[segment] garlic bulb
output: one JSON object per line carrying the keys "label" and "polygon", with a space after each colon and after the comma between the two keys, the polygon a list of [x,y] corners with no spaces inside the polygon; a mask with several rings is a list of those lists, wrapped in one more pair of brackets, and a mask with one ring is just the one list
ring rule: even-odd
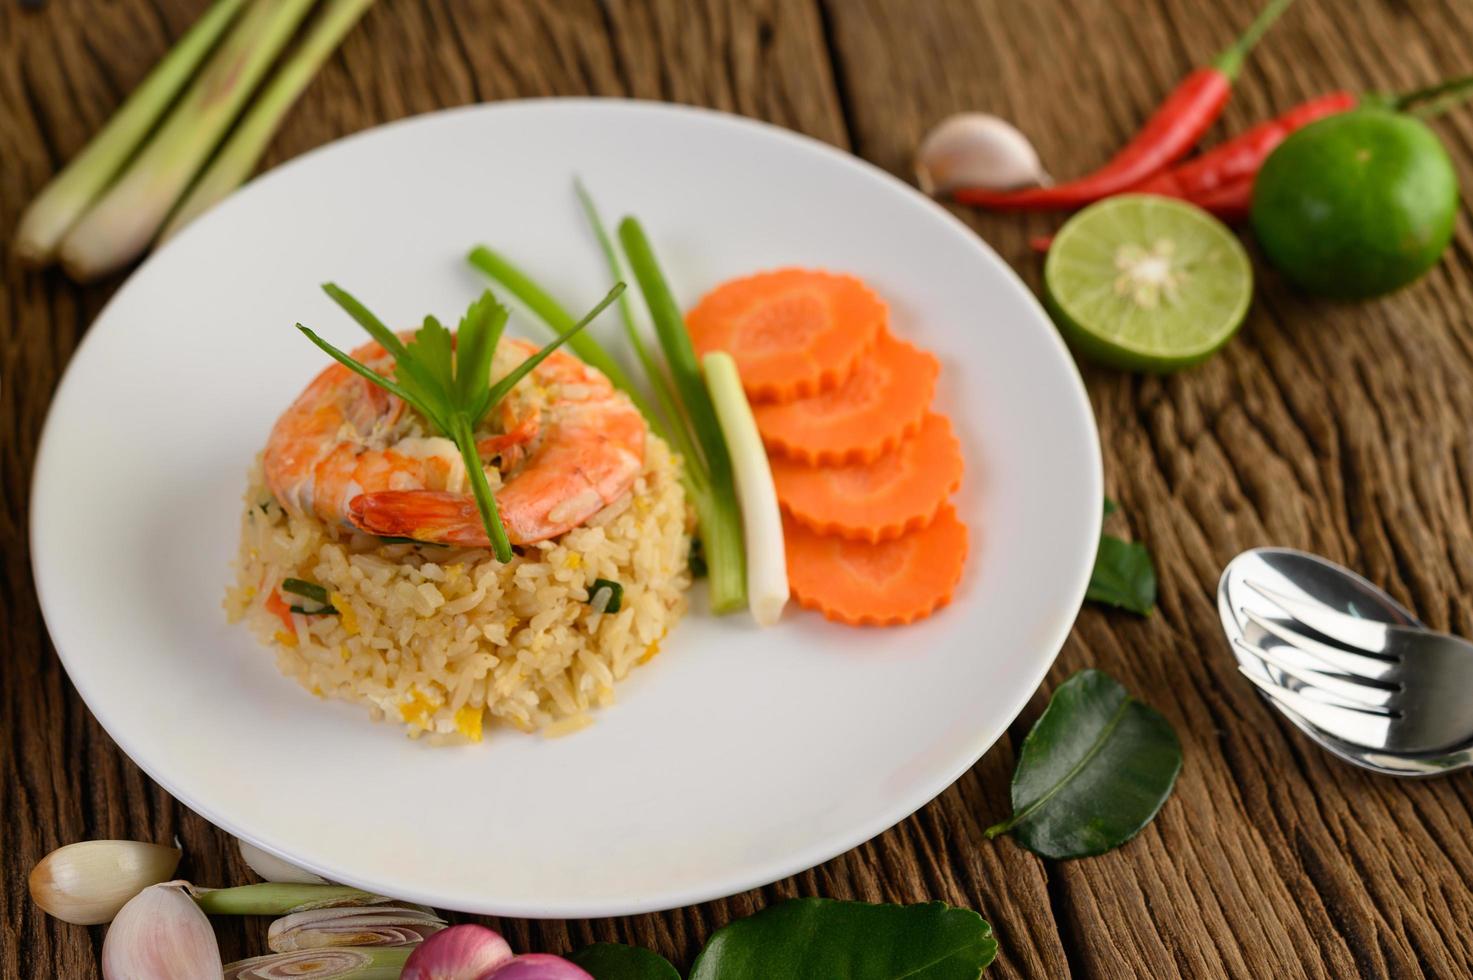
{"label": "garlic bulb", "polygon": [[102,973],[105,980],[219,980],[223,975],[217,941],[209,920],[186,892],[187,882],[176,881],[149,886],[129,901],[116,915],[106,933],[102,953]]}
{"label": "garlic bulb", "polygon": [[446,922],[428,908],[404,906],[376,906],[371,908],[341,907],[317,909],[290,914],[272,922],[268,932],[268,947],[277,952],[343,946],[404,946],[416,944],[447,927]]}
{"label": "garlic bulb", "polygon": [[1050,184],[1050,178],[1043,169],[1035,150],[1025,135],[1010,123],[996,116],[980,113],[961,113],[949,117],[932,129],[918,148],[915,164],[916,179],[923,192],[937,196],[962,187],[975,187],[993,190],[1005,190]]}
{"label": "garlic bulb", "polygon": [[128,901],[149,886],[170,880],[183,854],[178,848],[129,840],[95,840],[73,843],[50,852],[35,865],[29,876],[29,889],[33,901],[50,915],[72,924],[89,925],[109,922]]}
{"label": "garlic bulb", "polygon": [[242,858],[247,865],[258,877],[268,882],[314,884],[326,883],[325,879],[289,863],[241,839],[237,839],[238,848]]}

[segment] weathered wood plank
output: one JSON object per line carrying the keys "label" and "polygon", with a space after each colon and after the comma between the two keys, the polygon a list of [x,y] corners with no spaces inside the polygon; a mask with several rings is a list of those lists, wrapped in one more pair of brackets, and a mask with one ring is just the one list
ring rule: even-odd
{"label": "weathered wood plank", "polygon": [[[1451,830],[1473,814],[1473,788],[1465,778],[1409,784],[1372,777],[1330,761],[1266,709],[1238,678],[1215,622],[1214,589],[1222,565],[1241,548],[1272,542],[1316,550],[1361,568],[1440,627],[1467,631],[1473,623],[1473,495],[1466,435],[1473,416],[1473,329],[1467,315],[1473,242],[1465,212],[1450,259],[1415,288],[1371,304],[1333,306],[1295,296],[1265,269],[1259,301],[1241,337],[1211,364],[1171,379],[1134,378],[1090,367],[1085,372],[1100,423],[1109,484],[1135,534],[1150,543],[1162,576],[1161,612],[1146,623],[1086,609],[1050,680],[1090,664],[1106,668],[1167,714],[1184,737],[1187,763],[1177,792],[1154,827],[1127,848],[1101,858],[1047,867],[1076,967],[1089,976],[1453,976],[1473,973],[1462,924],[1473,914],[1473,849]],[[976,3],[828,2],[854,149],[904,177],[924,129],[954,110],[983,109],[1017,119],[1060,174],[1073,174],[1105,159],[1175,80],[1219,49],[1249,15],[1241,7],[1187,2]],[[1217,136],[1330,88],[1405,89],[1465,71],[1473,52],[1467,4],[1304,1],[1272,33],[1248,68]],[[1039,271],[1025,239],[1057,224],[1045,216],[962,215],[1034,284]],[[1473,171],[1467,112],[1439,123],[1467,186]]]}
{"label": "weathered wood plank", "polygon": [[[777,0],[747,2],[561,3],[392,0],[378,5],[316,80],[274,144],[266,163],[274,164],[334,138],[405,115],[468,102],[522,96],[599,94],[671,99],[755,115],[843,146],[848,143],[817,7]],[[65,363],[112,287],[77,288],[55,274],[25,275],[7,263],[0,294],[11,327],[0,340],[0,503],[0,538],[6,557],[0,581],[0,629],[12,642],[0,665],[0,830],[5,879],[0,892],[0,976],[94,977],[101,931],[65,926],[38,914],[25,895],[24,875],[41,853],[72,840],[103,836],[182,841],[187,855],[181,874],[206,884],[248,880],[230,839],[169,798],[123,757],[82,706],[49,647],[32,592],[26,551],[25,510],[30,467],[46,405]],[[714,927],[781,897],[816,894],[893,901],[939,899],[980,909],[995,923],[1008,951],[996,975],[1054,977],[1068,973],[1040,866],[1014,847],[977,848],[981,824],[1005,810],[1012,749],[1002,745],[941,798],[895,830],[818,869],[753,893],[666,914],[592,922],[500,922],[518,948],[567,950],[598,939],[640,943],[687,964]],[[23,206],[59,164],[76,151],[202,6],[195,0],[122,0],[98,8],[84,0],[54,0],[38,13],[0,5],[0,176],[0,239],[8,240]],[[265,923],[220,922],[222,949],[230,957],[262,951]]]}

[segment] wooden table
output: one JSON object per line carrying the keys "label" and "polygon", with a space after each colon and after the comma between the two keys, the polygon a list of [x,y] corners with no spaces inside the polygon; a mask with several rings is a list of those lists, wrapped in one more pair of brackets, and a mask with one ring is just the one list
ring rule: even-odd
{"label": "wooden table", "polygon": [[[786,896],[813,895],[904,902],[937,899],[981,910],[1002,941],[994,977],[1447,977],[1473,975],[1473,776],[1398,783],[1333,762],[1268,709],[1237,675],[1217,625],[1213,591],[1221,566],[1240,549],[1269,542],[1315,550],[1361,569],[1436,626],[1473,635],[1473,234],[1464,211],[1448,258],[1419,285],[1384,301],[1335,307],[1298,297],[1264,269],[1257,303],[1239,338],[1205,367],[1165,380],[1084,369],[1101,428],[1109,493],[1123,505],[1114,528],[1148,542],[1161,572],[1160,612],[1148,620],[1085,608],[1046,686],[1085,666],[1103,667],[1168,716],[1184,740],[1185,770],[1158,820],[1130,845],[1103,857],[1065,863],[1043,862],[1006,840],[986,842],[979,831],[1005,811],[1016,744],[1044,703],[1039,694],[1008,735],[950,790],[898,827],[826,865],[766,888],[694,908],[611,921],[498,923],[517,948],[565,951],[596,939],[643,943],[686,965],[713,928]],[[904,178],[917,138],[946,113],[977,107],[1017,119],[1059,171],[1074,172],[1105,158],[1188,67],[1204,62],[1245,24],[1251,4],[1184,0],[682,0],[382,0],[312,86],[274,144],[268,164],[389,119],[459,104],[531,96],[604,94],[697,103],[767,119],[849,149]],[[0,543],[4,557],[0,588],[0,764],[0,977],[96,977],[101,932],[56,923],[30,905],[23,882],[32,862],[58,844],[98,836],[183,842],[188,877],[211,884],[247,880],[231,840],[170,798],[126,759],[85,710],[50,648],[30,582],[26,518],[30,468],[49,398],[74,348],[117,282],[79,289],[56,273],[24,273],[7,256],[0,285]],[[49,0],[38,11],[0,2],[0,240],[8,241],[23,206],[197,15],[204,0]],[[1406,89],[1473,69],[1473,7],[1464,0],[1302,0],[1260,47],[1213,139],[1331,87]],[[1039,267],[1025,240],[1054,226],[1048,217],[962,215],[1035,286]],[[1438,123],[1467,187],[1473,187],[1473,109]],[[264,951],[264,923],[221,922],[226,956]],[[95,505],[108,507],[104,473]]]}

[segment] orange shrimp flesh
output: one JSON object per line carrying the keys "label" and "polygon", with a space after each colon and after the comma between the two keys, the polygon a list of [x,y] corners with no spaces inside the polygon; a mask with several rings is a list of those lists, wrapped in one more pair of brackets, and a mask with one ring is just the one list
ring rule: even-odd
{"label": "orange shrimp flesh", "polygon": [[[442,437],[424,435],[402,402],[336,363],[322,372],[279,420],[269,439],[264,462],[267,485],[285,507],[375,534],[467,547],[487,547],[490,543],[467,484],[463,462],[453,442]],[[564,534],[625,493],[643,467],[645,422],[631,402],[599,372],[560,350],[549,356],[517,387],[530,386],[534,402],[519,419],[506,401],[500,413],[505,432],[480,436],[477,448],[481,456],[498,457],[507,473],[495,498],[512,544],[527,544]],[[392,370],[392,359],[375,343],[354,350],[352,357],[386,374]],[[538,349],[524,340],[502,341],[514,364]]]}

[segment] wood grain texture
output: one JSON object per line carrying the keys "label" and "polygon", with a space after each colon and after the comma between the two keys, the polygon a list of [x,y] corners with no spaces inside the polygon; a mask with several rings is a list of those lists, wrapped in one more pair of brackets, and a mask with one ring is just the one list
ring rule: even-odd
{"label": "wood grain texture", "polygon": [[[1182,734],[1187,762],[1177,791],[1156,823],[1124,849],[1086,862],[1043,863],[1007,841],[983,842],[979,829],[1006,811],[1013,747],[1044,704],[1041,692],[1007,738],[939,799],[879,838],[814,870],[755,892],[671,913],[599,921],[498,923],[518,948],[566,951],[596,939],[643,943],[686,965],[714,927],[785,896],[816,895],[895,901],[938,899],[979,909],[996,927],[1003,950],[990,975],[1005,977],[1448,977],[1473,975],[1472,783],[1466,776],[1411,784],[1372,777],[1331,762],[1265,708],[1237,677],[1216,625],[1213,593],[1219,568],[1241,548],[1270,542],[1309,548],[1359,567],[1436,626],[1473,634],[1473,326],[1473,231],[1464,212],[1449,258],[1420,285],[1377,303],[1332,307],[1296,297],[1268,271],[1243,335],[1205,367],[1165,380],[1087,369],[1119,530],[1147,541],[1161,570],[1161,610],[1148,621],[1085,609],[1046,686],[1087,665],[1105,668],[1166,714]],[[273,145],[267,165],[383,121],[446,106],[529,95],[624,95],[708,105],[770,120],[850,149],[904,178],[919,135],[948,112],[979,107],[1020,121],[1061,176],[1105,159],[1181,73],[1208,58],[1247,21],[1245,5],[1203,0],[648,0],[381,0],[307,92]],[[0,674],[0,977],[94,977],[101,933],[49,921],[28,902],[24,877],[35,859],[59,844],[88,837],[179,838],[188,853],[181,874],[211,884],[248,880],[230,839],[160,791],[122,755],[87,713],[51,651],[32,591],[25,528],[30,469],[46,407],[65,364],[114,284],[79,289],[53,273],[23,273],[6,254],[0,274],[0,634],[9,639]],[[0,241],[8,241],[24,204],[83,143],[203,6],[200,0],[52,0],[38,11],[0,3]],[[1252,60],[1224,122],[1209,140],[1324,89],[1408,88],[1473,65],[1473,8],[1462,0],[1301,0]],[[1034,285],[1039,267],[1025,240],[1054,226],[1043,216],[979,216],[958,211]],[[1473,186],[1473,111],[1438,123],[1467,186]],[[227,957],[263,951],[264,922],[220,922]]]}

